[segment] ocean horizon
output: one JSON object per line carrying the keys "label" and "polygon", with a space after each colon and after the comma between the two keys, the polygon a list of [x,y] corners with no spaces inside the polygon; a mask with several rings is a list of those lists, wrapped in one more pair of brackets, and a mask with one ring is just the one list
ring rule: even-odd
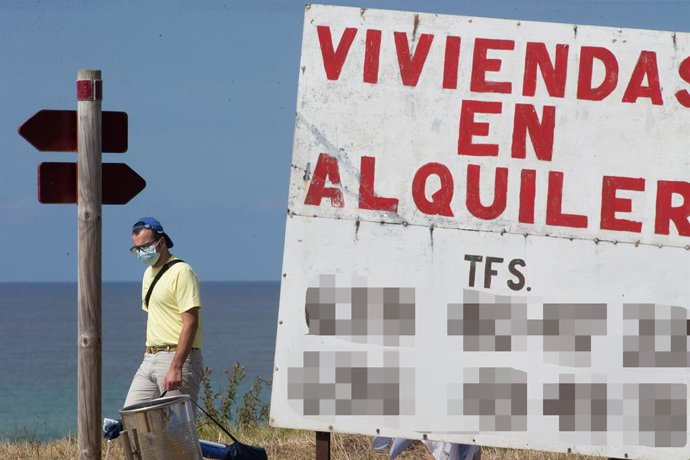
{"label": "ocean horizon", "polygon": [[[77,282],[11,282],[0,284],[0,347],[7,351],[5,360],[0,360],[0,438],[6,440],[49,440],[76,434],[77,418]],[[223,388],[226,380],[223,372],[238,362],[246,369],[245,389],[257,375],[270,381],[272,373],[280,284],[272,281],[202,281],[203,345],[204,365],[212,369],[211,382],[214,392]],[[140,282],[116,281],[102,283],[102,417],[117,418],[133,376],[142,358],[144,349],[146,314],[140,307]]]}

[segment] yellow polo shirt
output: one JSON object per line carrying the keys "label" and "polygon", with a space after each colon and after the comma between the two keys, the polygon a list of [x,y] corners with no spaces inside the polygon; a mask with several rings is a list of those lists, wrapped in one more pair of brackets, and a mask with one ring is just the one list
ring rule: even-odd
{"label": "yellow polo shirt", "polygon": [[[201,308],[200,284],[198,277],[189,264],[182,261],[171,266],[157,282],[150,297],[148,309],[145,304],[145,297],[152,282],[162,267],[157,268],[149,267],[144,271],[142,286],[142,309],[148,312],[146,346],[155,346],[177,344],[182,327],[181,313],[196,307]],[[201,348],[202,338],[202,329],[201,310],[199,310],[198,328],[192,346],[196,348]],[[169,261],[178,258],[171,255]]]}

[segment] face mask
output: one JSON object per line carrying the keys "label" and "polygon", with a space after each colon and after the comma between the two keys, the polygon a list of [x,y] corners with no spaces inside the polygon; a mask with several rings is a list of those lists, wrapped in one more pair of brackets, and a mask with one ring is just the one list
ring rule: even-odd
{"label": "face mask", "polygon": [[149,266],[154,266],[159,259],[160,255],[156,250],[155,244],[146,248],[142,248],[138,250],[137,257],[144,263]]}

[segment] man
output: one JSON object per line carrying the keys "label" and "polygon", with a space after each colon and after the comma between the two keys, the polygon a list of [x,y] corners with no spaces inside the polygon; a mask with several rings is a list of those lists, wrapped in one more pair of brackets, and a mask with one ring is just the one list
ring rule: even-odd
{"label": "man", "polygon": [[129,251],[148,266],[143,275],[142,290],[142,309],[148,313],[145,356],[132,381],[125,403],[125,407],[157,398],[167,389],[167,395],[187,394],[196,402],[203,373],[201,350],[202,334],[200,284],[197,276],[190,266],[170,253],[173,243],[158,220],[152,217],[142,217],[133,225],[131,237],[133,245]]}

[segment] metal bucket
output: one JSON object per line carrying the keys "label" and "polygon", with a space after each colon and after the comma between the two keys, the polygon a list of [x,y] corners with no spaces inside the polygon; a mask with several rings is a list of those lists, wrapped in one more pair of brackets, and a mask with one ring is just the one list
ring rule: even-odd
{"label": "metal bucket", "polygon": [[146,402],[128,406],[119,411],[121,415],[124,429],[122,436],[127,460],[203,460],[194,421],[194,414],[190,397],[186,395],[180,395],[161,398]]}

